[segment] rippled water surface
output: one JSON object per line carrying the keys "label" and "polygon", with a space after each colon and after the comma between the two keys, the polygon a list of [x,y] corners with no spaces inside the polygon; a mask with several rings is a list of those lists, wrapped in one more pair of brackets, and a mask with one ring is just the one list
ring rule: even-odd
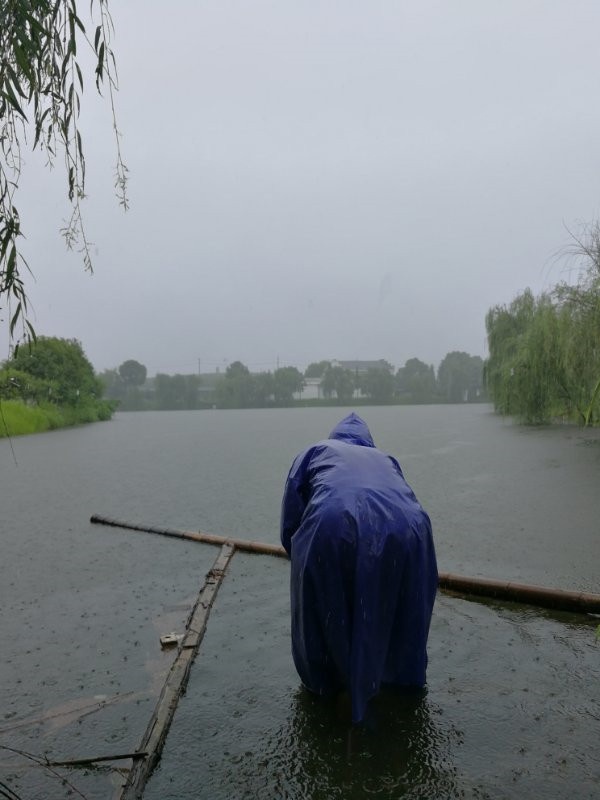
{"label": "rippled water surface", "polygon": [[277,561],[237,555],[219,597],[186,697],[182,699],[162,760],[145,793],[152,800],[191,798],[340,798],[481,798],[564,797],[569,787],[578,798],[596,798],[600,771],[597,752],[599,654],[593,640],[593,628],[565,615],[553,617],[519,607],[508,609],[439,595],[430,636],[430,663],[427,694],[384,694],[374,704],[363,728],[350,729],[346,707],[317,700],[301,689],[290,661],[287,598],[279,589],[287,569]]}
{"label": "rippled water surface", "polygon": [[[67,798],[69,789],[21,753],[60,759],[128,752],[137,748],[174,654],[160,650],[159,635],[182,628],[204,578],[218,552],[213,547],[90,525],[90,514],[276,542],[280,499],[287,469],[296,452],[328,432],[344,412],[333,408],[264,411],[119,414],[112,422],[14,440],[16,465],[8,441],[0,440],[0,600],[2,606],[0,692],[0,779],[24,798]],[[596,745],[600,708],[600,646],[593,637],[597,620],[544,613],[524,607],[470,602],[445,595],[438,596],[432,624],[427,693],[421,697],[394,695],[379,698],[364,729],[349,729],[344,708],[317,702],[301,690],[289,653],[287,562],[237,554],[220,592],[185,697],[181,701],[160,766],[147,787],[146,797],[430,798],[461,797],[596,797],[600,768]],[[488,406],[363,408],[377,445],[397,456],[415,492],[432,517],[440,570],[600,592],[599,476],[600,432],[569,428],[521,429],[492,415]],[[112,765],[100,770],[58,770],[89,798],[111,798],[121,778]]]}

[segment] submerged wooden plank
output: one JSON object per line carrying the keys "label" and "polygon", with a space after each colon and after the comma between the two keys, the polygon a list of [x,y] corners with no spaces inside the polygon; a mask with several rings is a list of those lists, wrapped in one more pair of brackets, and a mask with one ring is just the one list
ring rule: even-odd
{"label": "submerged wooden plank", "polygon": [[148,755],[145,751],[136,751],[132,753],[113,754],[82,758],[65,760],[50,760],[46,762],[51,766],[85,767],[103,762],[109,762],[121,760],[133,760],[145,757]]}
{"label": "submerged wooden plank", "polygon": [[191,667],[204,635],[211,609],[235,549],[232,544],[224,544],[207,577],[187,622],[185,635],[179,647],[177,656],[170,670],[153,714],[137,752],[146,752],[146,756],[135,761],[120,795],[121,800],[131,800],[142,797],[145,785],[158,761],[180,697],[187,684]]}

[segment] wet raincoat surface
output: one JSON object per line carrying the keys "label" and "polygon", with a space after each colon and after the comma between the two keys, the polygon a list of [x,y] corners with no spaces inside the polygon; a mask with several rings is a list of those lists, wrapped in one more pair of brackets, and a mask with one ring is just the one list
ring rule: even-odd
{"label": "wet raincoat surface", "polygon": [[301,680],[309,690],[322,695],[347,690],[351,697],[353,722],[362,721],[369,699],[377,694],[382,685],[424,687],[427,662],[426,644],[438,580],[437,567],[430,520],[405,480],[397,460],[376,448],[366,423],[354,413],[341,420],[326,440],[320,441],[296,457],[289,472],[282,501],[281,542],[291,558],[292,655]]}

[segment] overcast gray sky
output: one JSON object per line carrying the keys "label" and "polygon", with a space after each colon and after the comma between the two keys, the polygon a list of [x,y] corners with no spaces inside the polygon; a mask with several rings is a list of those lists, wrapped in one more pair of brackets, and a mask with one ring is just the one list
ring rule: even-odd
{"label": "overcast gray sky", "polygon": [[129,169],[131,210],[123,215],[113,193],[114,153],[109,105],[95,100],[92,79],[86,85],[82,124],[88,169],[85,211],[89,238],[94,242],[94,276],[84,273],[79,256],[67,253],[58,231],[68,212],[62,171],[46,172],[36,158],[28,155],[18,203],[28,238],[23,248],[37,280],[30,287],[37,333],[78,338],[98,371],[134,358],[146,365],[149,373],[211,371],[238,359],[256,371],[326,359],[385,358],[398,367],[414,356],[437,366],[449,350],[486,356],[485,314],[492,305],[506,303],[528,286],[538,293],[567,275],[553,254],[569,240],[566,228],[597,218],[600,206],[600,3],[596,0],[407,0],[182,0],[168,4],[154,0],[111,0],[120,83],[116,108],[124,156]]}

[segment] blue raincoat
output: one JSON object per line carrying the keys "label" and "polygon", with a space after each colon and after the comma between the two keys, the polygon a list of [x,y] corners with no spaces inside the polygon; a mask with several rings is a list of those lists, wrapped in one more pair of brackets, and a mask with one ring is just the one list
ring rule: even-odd
{"label": "blue raincoat", "polygon": [[322,440],[297,456],[289,472],[282,503],[281,542],[291,558],[292,657],[304,686],[321,696],[347,690],[351,696],[353,722],[362,721],[369,700],[385,685],[424,687],[427,662],[426,644],[438,580],[437,567],[430,520],[405,479],[397,461],[376,448],[366,423],[354,412],[341,421],[326,440]]}

